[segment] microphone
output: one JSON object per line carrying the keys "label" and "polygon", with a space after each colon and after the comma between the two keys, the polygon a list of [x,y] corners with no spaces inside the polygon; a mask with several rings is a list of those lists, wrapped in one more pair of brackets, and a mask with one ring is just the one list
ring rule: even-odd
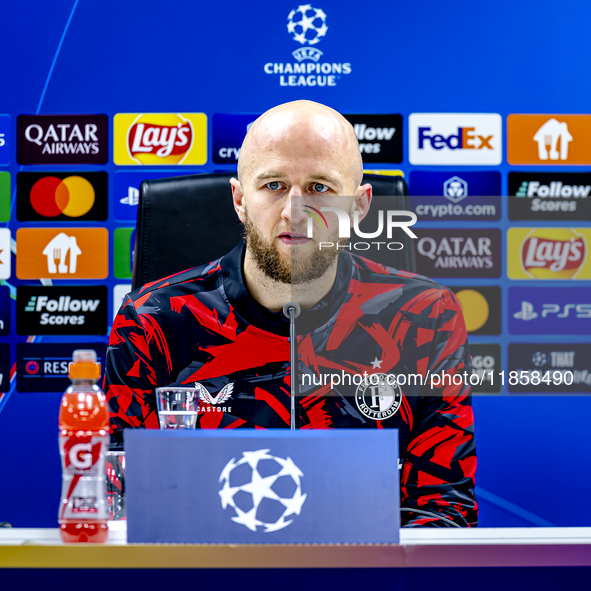
{"label": "microphone", "polygon": [[297,343],[295,325],[295,319],[301,314],[301,307],[297,302],[289,301],[283,306],[283,314],[290,319],[290,355],[291,377],[291,407],[290,426],[291,430],[295,430],[296,416],[296,407],[295,402],[297,394]]}

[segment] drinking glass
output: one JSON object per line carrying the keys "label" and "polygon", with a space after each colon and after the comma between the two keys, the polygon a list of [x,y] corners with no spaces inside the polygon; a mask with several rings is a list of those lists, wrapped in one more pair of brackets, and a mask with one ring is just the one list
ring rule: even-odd
{"label": "drinking glass", "polygon": [[161,429],[194,429],[196,425],[199,401],[199,390],[195,388],[178,387],[168,386],[155,389],[158,407],[158,413]]}

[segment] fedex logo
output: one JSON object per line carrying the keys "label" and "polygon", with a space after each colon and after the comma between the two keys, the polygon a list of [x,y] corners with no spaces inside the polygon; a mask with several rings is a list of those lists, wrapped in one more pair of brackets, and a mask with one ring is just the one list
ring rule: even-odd
{"label": "fedex logo", "polygon": [[447,146],[450,150],[463,149],[488,149],[492,150],[491,142],[493,135],[484,136],[482,135],[476,135],[474,127],[459,127],[456,135],[450,135],[446,137],[439,134],[431,134],[431,127],[419,127],[419,149],[424,149],[425,142],[429,141],[433,149],[440,150]]}
{"label": "fedex logo", "polygon": [[411,164],[426,165],[499,165],[502,159],[502,123],[501,116],[496,114],[446,113],[440,114],[428,113],[416,113],[409,116],[409,157]]}

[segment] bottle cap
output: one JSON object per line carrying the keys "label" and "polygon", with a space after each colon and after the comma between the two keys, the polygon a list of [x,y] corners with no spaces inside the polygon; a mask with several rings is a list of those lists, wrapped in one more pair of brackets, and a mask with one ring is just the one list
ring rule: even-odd
{"label": "bottle cap", "polygon": [[79,349],[73,352],[73,360],[69,370],[69,379],[86,379],[97,380],[100,378],[101,370],[101,365],[97,361],[97,356],[94,350]]}

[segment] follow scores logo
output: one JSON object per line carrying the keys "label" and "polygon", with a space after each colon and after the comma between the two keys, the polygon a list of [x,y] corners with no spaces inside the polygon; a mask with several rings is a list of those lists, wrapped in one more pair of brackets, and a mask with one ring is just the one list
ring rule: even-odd
{"label": "follow scores logo", "polygon": [[203,113],[178,114],[152,113],[143,114],[133,113],[119,113],[114,116],[114,162],[118,165],[201,165],[207,162],[207,116]]}
{"label": "follow scores logo", "polygon": [[450,113],[412,113],[409,118],[409,159],[411,164],[418,165],[500,165],[502,160],[502,117],[498,114]]}
{"label": "follow scores logo", "polygon": [[107,192],[108,181],[106,172],[78,173],[41,173],[19,172],[17,176],[17,217],[19,221],[105,221],[108,215]]}

